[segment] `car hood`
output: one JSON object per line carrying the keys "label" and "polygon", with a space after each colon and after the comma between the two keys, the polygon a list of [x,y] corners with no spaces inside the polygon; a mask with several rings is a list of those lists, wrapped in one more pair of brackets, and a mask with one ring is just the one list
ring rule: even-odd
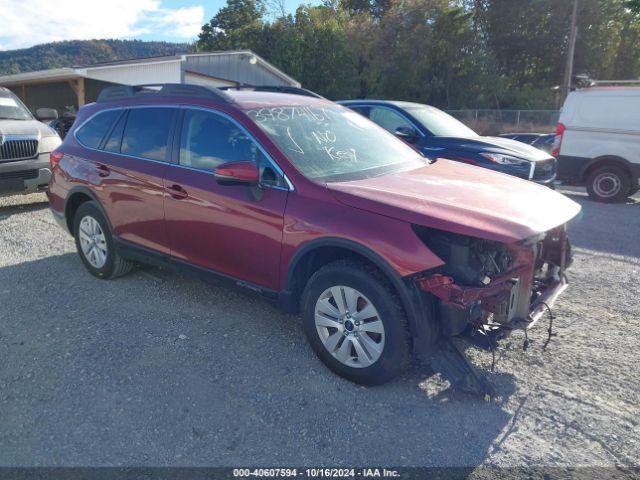
{"label": "car hood", "polygon": [[338,201],[349,206],[395,218],[415,224],[460,234],[507,243],[519,241],[549,230],[567,222],[579,213],[581,207],[577,203],[550,189],[531,182],[481,168],[439,158],[435,163],[416,169],[363,180],[328,183],[327,187]]}
{"label": "car hood", "polygon": [[493,153],[499,153],[512,156],[530,161],[543,161],[552,158],[548,153],[524,143],[512,139],[497,137],[492,137],[479,136],[466,138],[452,137],[436,137],[443,145],[456,150]]}
{"label": "car hood", "polygon": [[0,135],[4,136],[19,135],[27,135],[37,137],[39,138],[53,136],[58,136],[58,134],[50,127],[36,120],[10,120],[0,119]]}

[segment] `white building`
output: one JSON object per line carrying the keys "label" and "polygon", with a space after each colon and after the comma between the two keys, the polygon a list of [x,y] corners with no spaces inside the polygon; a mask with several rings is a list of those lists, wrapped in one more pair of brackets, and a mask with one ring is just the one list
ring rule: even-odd
{"label": "white building", "polygon": [[0,76],[0,86],[8,87],[33,111],[42,107],[57,108],[60,112],[66,106],[80,107],[86,103],[94,102],[103,87],[116,84],[133,85],[163,83],[186,83],[215,86],[255,85],[300,86],[299,82],[290,77],[251,51],[243,50],[156,57],[96,64],[79,67],[60,68]]}

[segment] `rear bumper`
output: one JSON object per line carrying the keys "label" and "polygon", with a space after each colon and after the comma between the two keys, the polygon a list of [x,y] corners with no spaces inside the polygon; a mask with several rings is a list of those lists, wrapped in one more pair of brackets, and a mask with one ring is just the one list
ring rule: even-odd
{"label": "rear bumper", "polygon": [[13,162],[0,162],[0,195],[8,195],[25,194],[45,191],[51,177],[51,173],[48,154],[40,154],[37,158]]}
{"label": "rear bumper", "polygon": [[64,214],[55,210],[56,209],[50,208],[51,212],[54,218],[58,224],[65,232],[70,233],[69,228],[68,228]]}

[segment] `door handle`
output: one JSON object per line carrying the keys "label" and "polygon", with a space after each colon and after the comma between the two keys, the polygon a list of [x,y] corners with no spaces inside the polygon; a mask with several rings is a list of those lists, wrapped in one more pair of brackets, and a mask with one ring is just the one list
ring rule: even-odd
{"label": "door handle", "polygon": [[99,164],[98,166],[97,164],[98,175],[101,177],[106,177],[110,175],[111,171],[109,167],[103,164]]}
{"label": "door handle", "polygon": [[167,189],[172,198],[179,199],[183,199],[188,197],[188,194],[184,188],[179,185],[175,184],[172,185],[168,187],[167,188]]}

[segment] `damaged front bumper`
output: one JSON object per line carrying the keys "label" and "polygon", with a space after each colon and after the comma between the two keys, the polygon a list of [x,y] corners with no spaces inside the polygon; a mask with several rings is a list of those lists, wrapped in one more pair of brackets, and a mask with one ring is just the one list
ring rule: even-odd
{"label": "damaged front bumper", "polygon": [[487,345],[480,341],[480,346],[490,349],[494,347],[496,341],[515,330],[528,330],[551,309],[557,299],[568,287],[565,271],[571,261],[570,247],[564,225],[547,233],[536,239],[507,246],[513,257],[510,267],[498,274],[486,279],[482,286],[469,286],[459,284],[452,276],[438,272],[416,278],[419,289],[435,296],[438,300],[438,309],[442,332],[445,337],[451,337],[463,334],[468,337],[472,337],[479,332]]}
{"label": "damaged front bumper", "polygon": [[[473,241],[462,242],[450,237],[451,242],[458,242],[457,251],[448,256],[454,261],[440,271],[424,274],[414,278],[417,288],[435,297],[441,336],[440,340],[430,354],[431,368],[449,381],[454,388],[483,395],[485,399],[496,398],[496,392],[490,381],[470,362],[464,351],[463,343],[468,343],[492,352],[495,363],[495,350],[499,341],[515,330],[524,330],[524,349],[530,344],[526,332],[547,313],[549,317],[548,339],[545,346],[551,338],[553,317],[551,309],[557,299],[568,287],[565,271],[571,262],[571,252],[565,226],[561,226],[536,238],[506,246],[484,244],[477,249]],[[495,269],[472,269],[470,275],[468,266],[485,266],[490,263],[494,264]],[[476,285],[465,285],[460,279],[464,277],[475,279]],[[509,261],[495,261],[505,258],[506,254]]]}

